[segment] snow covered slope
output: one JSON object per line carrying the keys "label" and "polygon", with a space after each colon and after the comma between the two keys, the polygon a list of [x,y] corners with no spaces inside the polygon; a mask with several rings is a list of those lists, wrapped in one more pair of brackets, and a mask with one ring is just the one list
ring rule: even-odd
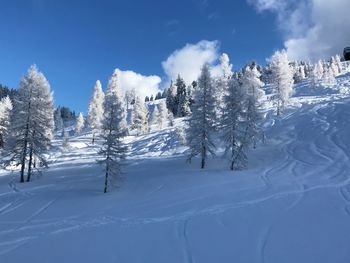
{"label": "snow covered slope", "polygon": [[139,137],[129,137],[125,140],[133,150],[124,168],[125,178],[115,190],[103,195],[103,171],[95,162],[98,147],[90,145],[91,137],[89,133],[70,140],[72,150],[62,154],[58,149],[60,142],[56,142],[57,149],[51,153],[51,168],[39,179],[27,184],[17,184],[18,174],[2,173],[0,177],[0,262],[75,262],[165,262],[169,263],[188,262],[234,262],[265,263],[325,262],[350,263],[350,135],[350,74],[338,77],[336,87],[311,90],[305,83],[298,85],[296,94],[282,118],[276,119],[272,113],[268,113],[265,128],[267,142],[249,153],[249,167],[245,170],[233,173],[227,170],[227,162],[222,159],[210,160],[207,170],[200,170],[198,161],[188,165],[183,154],[186,150],[174,127]]}

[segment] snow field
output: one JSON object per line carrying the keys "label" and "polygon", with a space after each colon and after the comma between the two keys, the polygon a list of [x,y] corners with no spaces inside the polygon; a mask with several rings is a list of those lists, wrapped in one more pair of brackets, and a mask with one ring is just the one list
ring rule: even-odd
{"label": "snow field", "polygon": [[17,172],[2,172],[0,178],[0,262],[58,262],[238,262],[261,263],[329,262],[346,263],[350,261],[350,161],[350,101],[349,97],[350,75],[346,74],[337,78],[337,86],[331,89],[323,88],[308,92],[304,82],[297,86],[296,94],[280,119],[272,113],[273,101],[266,101],[267,120],[264,127],[267,142],[249,153],[249,166],[246,170],[232,172],[228,170],[228,162],[222,158],[210,159],[206,170],[200,170],[197,158],[190,164],[186,162],[186,149],[175,130],[184,123],[178,119],[175,126],[140,136],[129,136],[125,140],[131,150],[124,167],[125,177],[108,194],[103,194],[103,170],[96,162],[99,144],[91,145],[91,133],[70,138],[70,152],[61,152],[59,140],[55,142],[49,158],[50,168],[29,184],[19,184]]}

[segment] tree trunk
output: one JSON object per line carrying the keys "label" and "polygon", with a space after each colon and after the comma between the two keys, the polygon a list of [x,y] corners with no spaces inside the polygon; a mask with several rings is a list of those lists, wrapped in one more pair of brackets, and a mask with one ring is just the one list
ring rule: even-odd
{"label": "tree trunk", "polygon": [[235,146],[232,146],[231,157],[231,161],[230,170],[233,171],[234,169],[234,159],[235,161],[234,155],[234,151],[233,147]]}
{"label": "tree trunk", "polygon": [[25,181],[30,182],[31,175],[32,171],[33,155],[33,145],[31,145],[30,148],[29,158],[28,169],[27,180]]}
{"label": "tree trunk", "polygon": [[24,139],[23,156],[22,155],[21,165],[20,178],[20,182],[22,183],[24,182],[24,178],[25,164],[27,152],[28,143],[29,129],[29,122],[31,114],[31,103],[32,93],[32,89],[30,89],[29,101],[28,108],[28,113],[26,127]]}
{"label": "tree trunk", "polygon": [[4,146],[3,136],[0,132],[0,148],[3,148]]}
{"label": "tree trunk", "polygon": [[204,169],[205,167],[205,159],[206,158],[202,157],[201,164],[201,169]]}
{"label": "tree trunk", "polygon": [[24,151],[23,157],[21,161],[21,165],[20,178],[20,182],[23,183],[24,181],[24,177],[25,163],[25,159],[26,151]]}
{"label": "tree trunk", "polygon": [[204,169],[205,167],[206,152],[206,147],[204,146],[202,150],[202,154],[201,158],[202,156],[201,165],[201,169]]}
{"label": "tree trunk", "polygon": [[21,184],[22,183],[24,182],[24,178],[25,164],[27,152],[28,139],[29,129],[29,124],[27,124],[26,129],[24,141],[24,145],[22,158],[21,163],[20,180]]}
{"label": "tree trunk", "polygon": [[105,180],[104,193],[108,192],[107,191],[108,183],[109,170],[109,166],[108,163],[106,167]]}

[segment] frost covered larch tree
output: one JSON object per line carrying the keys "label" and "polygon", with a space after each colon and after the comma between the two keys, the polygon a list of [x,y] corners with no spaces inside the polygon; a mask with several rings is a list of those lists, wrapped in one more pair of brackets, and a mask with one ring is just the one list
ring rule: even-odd
{"label": "frost covered larch tree", "polygon": [[284,106],[293,93],[293,73],[292,69],[289,64],[287,53],[283,50],[284,51],[276,51],[271,58],[270,63],[270,67],[272,74],[272,83],[276,93],[277,93],[277,115],[280,115],[281,110]]}
{"label": "frost covered larch tree", "polygon": [[299,65],[301,66],[296,66],[295,68],[294,79],[296,83],[303,81],[306,78],[305,73],[305,69],[304,65]]}
{"label": "frost covered larch tree", "polygon": [[342,65],[340,56],[337,54],[335,57],[335,61],[338,68],[339,74],[342,72]]}
{"label": "frost covered larch tree", "polygon": [[136,92],[134,88],[126,91],[125,92],[125,96],[124,96],[126,108],[127,113],[129,111],[130,105],[132,105],[135,101],[136,96]]}
{"label": "frost covered larch tree", "polygon": [[201,169],[205,167],[208,154],[215,155],[215,145],[213,142],[212,135],[215,130],[215,104],[213,82],[208,65],[204,65],[201,70],[201,74],[198,80],[198,85],[195,90],[193,95],[195,101],[192,108],[192,114],[189,120],[189,126],[187,130],[187,141],[191,152],[189,156],[189,162],[194,156],[200,155],[201,161]]}
{"label": "frost covered larch tree", "polygon": [[104,101],[104,116],[101,129],[101,137],[103,141],[103,145],[100,153],[103,157],[102,163],[105,167],[104,193],[106,193],[112,179],[118,179],[121,175],[121,162],[125,157],[126,147],[122,141],[127,132],[125,117],[125,111],[123,105],[122,93],[117,81],[118,75],[118,71],[115,71],[109,81]]}
{"label": "frost covered larch tree", "polygon": [[224,79],[229,79],[231,78],[233,74],[232,69],[232,64],[230,64],[230,61],[228,55],[225,53],[223,53],[220,57],[220,68],[222,72],[222,76],[226,78]]}
{"label": "frost covered larch tree", "polygon": [[336,80],[335,78],[336,74],[334,70],[338,70],[336,68],[332,68],[331,64],[329,67],[326,67],[323,75],[323,80],[326,85],[334,85],[336,84]]}
{"label": "frost covered larch tree", "polygon": [[168,110],[166,106],[166,102],[163,99],[158,105],[158,111],[157,122],[159,129],[162,129],[167,126],[168,120],[169,120],[168,115]]}
{"label": "frost covered larch tree", "polygon": [[132,118],[133,123],[132,124],[132,128],[136,130],[138,135],[140,135],[146,133],[148,130],[148,110],[145,105],[144,101],[139,98],[141,97],[136,97],[136,99],[135,103],[133,107]]}
{"label": "frost covered larch tree", "polygon": [[158,105],[154,105],[154,108],[150,117],[149,123],[151,127],[152,124],[153,125],[157,125],[159,116],[159,112]]}
{"label": "frost covered larch tree", "polygon": [[260,79],[261,75],[256,67],[251,68],[247,67],[243,74],[242,81],[242,85],[244,90],[246,94],[244,117],[244,134],[242,142],[243,147],[247,148],[252,142],[255,149],[257,133],[259,133],[258,122],[260,118],[259,109],[260,106],[259,101],[264,95],[265,93],[262,89],[264,83]]}
{"label": "frost covered larch tree", "polygon": [[92,130],[92,143],[94,143],[95,139],[96,133],[99,132],[102,122],[103,116],[103,110],[104,92],[103,92],[101,83],[98,79],[95,84],[94,90],[92,96],[90,100],[88,111],[88,119],[90,126]]}
{"label": "frost covered larch tree", "polygon": [[19,86],[18,93],[13,102],[13,112],[10,127],[10,140],[9,147],[10,163],[14,162],[20,166],[20,182],[24,182],[24,176],[26,166],[27,168],[27,181],[30,181],[33,165],[34,167],[34,159],[39,160],[42,165],[47,167],[47,163],[44,154],[51,142],[54,125],[53,114],[53,99],[51,90],[48,82],[43,73],[39,72],[35,65],[30,67],[26,75],[22,79]]}
{"label": "frost covered larch tree", "polygon": [[77,118],[75,128],[75,132],[76,134],[80,134],[84,126],[85,121],[84,120],[83,114],[80,112]]}
{"label": "frost covered larch tree", "polygon": [[242,86],[238,79],[238,75],[236,75],[229,80],[227,92],[223,98],[223,112],[220,123],[220,129],[222,130],[223,140],[225,144],[225,150],[224,155],[227,156],[230,162],[230,169],[232,170],[244,167],[247,159],[244,151],[242,142],[243,140],[244,130],[242,126],[243,115],[244,109],[245,95],[246,95],[242,88]]}
{"label": "frost covered larch tree", "polygon": [[332,70],[334,74],[332,75],[337,76],[341,73],[341,65],[338,61],[337,57],[336,56],[332,56],[330,62],[330,67]]}
{"label": "frost covered larch tree", "polygon": [[62,149],[66,151],[69,147],[69,135],[66,129],[63,126],[62,131]]}
{"label": "frost covered larch tree", "polygon": [[12,104],[11,100],[8,95],[0,100],[0,149],[4,147],[4,138],[6,137],[10,122],[10,115],[13,107]]}
{"label": "frost covered larch tree", "polygon": [[313,87],[317,86],[322,79],[323,79],[324,73],[324,69],[323,65],[321,61],[318,61],[314,66],[312,71],[311,72],[311,77],[310,75],[312,85]]}
{"label": "frost covered larch tree", "polygon": [[217,114],[217,118],[220,119],[220,117],[223,113],[223,107],[222,107],[224,99],[225,94],[228,89],[229,81],[231,78],[233,74],[232,70],[232,66],[230,63],[228,55],[225,53],[223,53],[220,58],[220,68],[221,72],[220,76],[216,79],[215,86],[215,94],[216,104]]}

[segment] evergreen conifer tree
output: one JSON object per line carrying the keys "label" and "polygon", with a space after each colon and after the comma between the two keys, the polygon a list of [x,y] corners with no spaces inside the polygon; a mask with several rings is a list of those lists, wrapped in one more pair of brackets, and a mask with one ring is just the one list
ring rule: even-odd
{"label": "evergreen conifer tree", "polygon": [[277,99],[278,103],[277,108],[277,115],[280,115],[281,110],[290,97],[293,93],[293,73],[291,68],[289,64],[287,53],[284,51],[276,51],[274,55],[272,56],[271,61],[270,68],[272,72],[272,78],[273,86],[277,95]]}
{"label": "evergreen conifer tree", "polygon": [[92,130],[92,143],[94,143],[96,133],[99,132],[100,128],[102,124],[103,115],[103,111],[104,91],[103,93],[101,82],[97,79],[92,96],[90,100],[88,111],[88,121]]}
{"label": "evergreen conifer tree", "polygon": [[187,141],[191,152],[189,156],[189,160],[198,155],[200,155],[201,161],[201,169],[205,168],[207,158],[208,154],[215,155],[215,145],[212,136],[215,129],[215,104],[213,82],[208,65],[204,65],[201,70],[201,74],[198,80],[198,86],[194,92],[194,101],[192,114],[189,120],[189,127],[187,131]]}
{"label": "evergreen conifer tree", "polygon": [[76,121],[75,132],[76,134],[80,134],[84,126],[85,121],[84,120],[83,114],[80,112]]}
{"label": "evergreen conifer tree", "polygon": [[148,111],[146,107],[144,102],[139,98],[141,97],[136,97],[136,100],[133,108],[132,119],[133,125],[132,123],[132,128],[137,130],[137,135],[140,135],[146,133],[148,130]]}
{"label": "evergreen conifer tree", "polygon": [[10,115],[13,107],[12,104],[11,100],[9,96],[6,96],[0,100],[0,149],[4,147],[4,142],[6,135],[7,137],[7,133],[10,123]]}
{"label": "evergreen conifer tree", "polygon": [[102,163],[105,167],[104,194],[108,191],[109,186],[113,179],[118,179],[121,175],[121,162],[125,157],[125,153],[127,149],[122,140],[127,132],[125,117],[125,110],[123,106],[123,99],[120,87],[118,85],[118,71],[115,71],[109,81],[104,101],[104,114],[101,129],[101,136],[103,143],[100,153],[103,157]]}
{"label": "evergreen conifer tree", "polygon": [[13,162],[21,166],[20,173],[20,182],[24,182],[24,178],[25,168],[27,168],[27,181],[30,181],[33,167],[34,159],[38,159],[43,166],[47,166],[46,158],[44,154],[49,146],[52,138],[54,125],[53,114],[53,98],[49,83],[43,74],[38,71],[37,67],[34,65],[29,68],[28,72],[22,79],[19,86],[18,93],[13,102],[13,112],[10,127],[10,142],[7,147],[10,157],[10,163]]}

